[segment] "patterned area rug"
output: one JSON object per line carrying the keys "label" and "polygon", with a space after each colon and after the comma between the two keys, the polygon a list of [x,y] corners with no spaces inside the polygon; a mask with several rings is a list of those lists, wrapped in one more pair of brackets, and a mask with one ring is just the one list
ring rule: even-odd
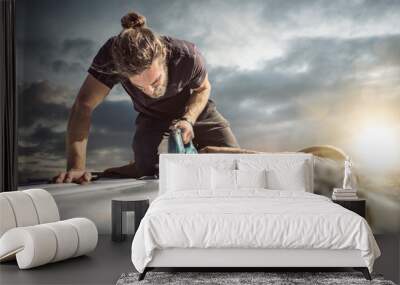
{"label": "patterned area rug", "polygon": [[366,280],[360,272],[148,272],[144,280],[138,281],[139,273],[132,273],[122,274],[115,285],[152,284],[156,284],[160,285],[167,284],[177,285],[192,284],[235,285],[256,284],[279,285],[316,284],[339,285],[377,284],[382,285],[396,285],[392,281],[384,280],[381,275],[372,275],[373,281]]}

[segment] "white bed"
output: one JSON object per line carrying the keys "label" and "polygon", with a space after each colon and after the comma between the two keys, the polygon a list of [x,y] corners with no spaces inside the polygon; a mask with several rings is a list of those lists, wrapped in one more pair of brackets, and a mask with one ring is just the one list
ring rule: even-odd
{"label": "white bed", "polygon": [[132,243],[132,261],[137,270],[142,273],[140,279],[144,278],[146,271],[155,267],[352,267],[361,269],[368,279],[372,270],[374,261],[380,254],[379,250],[368,224],[362,217],[334,203],[324,196],[313,194],[313,156],[309,154],[295,153],[276,153],[272,154],[204,154],[198,155],[164,154],[160,155],[160,182],[159,196],[154,200],[139,227]]}

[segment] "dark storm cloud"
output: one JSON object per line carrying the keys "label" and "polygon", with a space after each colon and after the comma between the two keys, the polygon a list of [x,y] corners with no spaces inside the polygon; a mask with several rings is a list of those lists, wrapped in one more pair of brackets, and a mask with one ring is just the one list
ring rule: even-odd
{"label": "dark storm cloud", "polygon": [[[21,127],[28,128],[38,125],[47,126],[53,128],[57,127],[66,123],[73,101],[76,95],[72,90],[61,86],[55,86],[47,81],[42,81],[29,84],[22,84],[19,88],[19,100],[21,104],[19,104],[19,123]],[[123,100],[119,101],[112,101],[106,100],[94,110],[92,117],[93,127],[105,132],[112,132],[131,131],[134,125],[134,121],[136,114],[130,101]]]}
{"label": "dark storm cloud", "polygon": [[84,62],[89,61],[94,54],[95,50],[95,44],[92,40],[81,38],[67,38],[62,40],[54,38],[53,39],[47,38],[41,35],[35,38],[25,37],[19,38],[17,42],[18,60],[32,60],[43,65],[49,65],[56,60],[61,57]]}
{"label": "dark storm cloud", "polygon": [[[264,0],[242,1],[237,0],[221,1],[216,0],[196,1],[174,0],[165,1],[161,0],[132,1],[128,0],[113,1],[103,0],[73,0],[61,2],[49,0],[40,0],[34,1],[22,0],[17,3],[20,12],[19,23],[20,30],[26,32],[25,37],[35,38],[41,35],[46,34],[53,38],[63,38],[78,34],[85,39],[89,38],[97,41],[119,32],[120,28],[119,19],[130,10],[135,10],[145,15],[150,26],[156,30],[196,39],[202,42],[210,35],[207,31],[221,28],[221,32],[229,32],[229,25],[230,21],[250,26],[255,23],[242,22],[248,14],[252,14],[254,19],[260,20],[257,24],[264,24],[266,28],[280,29],[297,28],[310,24],[314,20],[323,24],[330,21],[338,23],[347,19],[355,25],[371,24],[378,20],[384,22],[387,18],[400,13],[400,2],[396,0],[389,0],[377,1],[373,0],[363,1],[356,1],[340,0],[336,1],[320,0],[289,0],[285,1],[275,0]],[[235,12],[242,13],[242,17],[230,19],[231,13]],[[220,19],[225,26],[214,26]],[[97,35],[104,31],[102,38]],[[199,34],[200,30],[204,32]]]}
{"label": "dark storm cloud", "polygon": [[[229,35],[232,39],[232,44],[244,42],[251,38],[255,30],[264,27],[266,32],[277,33],[277,38],[286,37],[289,32],[292,36],[316,33],[320,36],[335,36],[339,37],[348,36],[365,36],[390,33],[399,33],[398,22],[395,18],[400,16],[400,2],[396,0],[373,1],[354,1],[342,0],[338,1],[318,0],[291,0],[285,1],[273,0],[237,1],[239,0],[221,1],[210,0],[202,1],[186,1],[182,0],[164,1],[152,1],[138,1],[131,5],[126,5],[145,15],[150,26],[157,31],[193,41],[203,48],[210,49],[210,41],[217,42]],[[239,29],[241,26],[247,31],[246,35]],[[265,33],[265,37],[271,34]]]}
{"label": "dark storm cloud", "polygon": [[135,124],[136,113],[133,108],[132,102],[123,100],[125,101],[107,101],[103,104],[100,104],[95,110],[93,114],[92,120],[94,127],[100,131],[106,132],[110,131],[115,132],[133,132]]}
{"label": "dark storm cloud", "polygon": [[280,104],[299,97],[317,96],[323,92],[339,91],[364,82],[365,78],[354,78],[357,72],[366,71],[382,66],[400,68],[399,56],[400,35],[387,36],[357,39],[314,38],[299,38],[291,41],[291,45],[285,57],[265,62],[262,70],[242,71],[235,69],[219,68],[215,70],[211,69],[209,74],[214,84],[215,94],[226,99],[225,103],[232,102],[236,104],[242,100],[250,99],[263,101],[268,104]]}
{"label": "dark storm cloud", "polygon": [[[95,51],[95,44],[92,40],[81,38],[77,38],[75,39],[66,39],[56,47],[53,46],[54,51],[52,52],[54,60],[51,63],[51,68],[54,72],[58,73],[67,74],[75,74],[78,72],[83,73],[88,69],[88,64],[92,59],[94,55]],[[65,60],[66,57],[69,60]]]}
{"label": "dark storm cloud", "polygon": [[[52,86],[48,81],[44,81],[25,85],[20,87],[20,111],[19,109],[20,141],[21,155],[26,156],[37,154],[49,154],[59,156],[61,159],[65,154],[65,131],[71,104],[66,104],[63,100],[57,101],[60,97],[66,97],[73,98],[71,90],[58,86]],[[90,140],[91,150],[126,147],[130,149],[130,143],[134,130],[134,124],[135,114],[131,102],[127,101],[118,101],[114,102],[106,100],[96,108],[92,115],[92,125],[90,135]]]}
{"label": "dark storm cloud", "polygon": [[[49,177],[64,169],[66,164],[65,147],[66,125],[71,104],[66,104],[64,97],[73,98],[73,93],[65,87],[55,86],[46,81],[20,85],[19,136],[19,142],[20,182],[35,178]],[[130,101],[110,101],[106,100],[96,108],[92,115],[92,122],[87,149],[87,163],[97,170],[125,163],[133,159],[133,154],[131,148],[131,142],[135,130],[134,125],[135,113]]]}
{"label": "dark storm cloud", "polygon": [[[58,48],[58,43],[48,38],[44,38],[39,36],[36,38],[21,38],[17,39],[16,45],[17,49],[17,61],[24,62],[28,60],[32,60],[33,61],[41,66],[43,65],[47,65],[51,63],[51,58],[55,56]],[[25,70],[20,70],[21,73]]]}
{"label": "dark storm cloud", "polygon": [[53,61],[51,65],[52,66],[52,70],[57,73],[63,73],[61,74],[69,73],[82,72],[86,70],[86,68],[79,62],[69,62],[62,60],[58,60],[60,59]]}
{"label": "dark storm cloud", "polygon": [[33,82],[47,80],[70,86],[72,88],[80,88],[76,83],[80,81],[87,75],[86,71],[90,64],[95,52],[94,45],[92,41],[79,38],[71,38],[63,40],[44,38],[40,37],[36,39],[23,38],[17,41],[17,73],[19,82]]}
{"label": "dark storm cloud", "polygon": [[[36,179],[50,179],[58,173],[65,170],[66,164],[65,141],[65,132],[56,132],[47,127],[39,125],[34,129],[32,134],[28,137],[20,136],[18,150],[20,170],[19,173],[19,180],[21,184]],[[133,153],[131,149],[131,144],[132,134],[129,132],[98,132],[93,129],[90,133],[87,149],[86,165],[88,169],[102,171],[107,168],[119,165],[125,164],[133,159]],[[28,139],[29,145],[24,145],[24,139]]]}
{"label": "dark storm cloud", "polygon": [[[22,143],[19,147],[19,155],[27,157],[27,156],[38,155],[45,157],[49,154],[49,158],[54,157],[57,159],[65,159],[65,137],[66,133],[65,131],[57,132],[48,127],[41,125],[37,125],[29,136],[29,145],[24,145],[24,138],[26,138],[22,133],[21,140]],[[103,151],[119,149],[130,149],[133,133],[132,131],[126,130],[124,132],[98,131],[95,129],[90,132],[89,137],[89,141],[87,150],[88,155],[99,150]]]}
{"label": "dark storm cloud", "polygon": [[91,40],[82,38],[79,38],[75,39],[65,39],[62,44],[61,52],[63,52],[67,54],[70,54],[77,58],[79,58],[83,60],[86,60],[93,55],[94,51],[95,43]]}
{"label": "dark storm cloud", "polygon": [[24,128],[34,127],[37,123],[42,122],[49,126],[56,126],[65,122],[68,117],[68,107],[63,103],[57,102],[58,100],[63,101],[62,98],[69,97],[73,95],[71,91],[60,87],[52,87],[48,81],[43,81],[39,82],[35,82],[30,84],[21,84],[19,87],[19,105],[18,103],[19,111],[19,125]]}
{"label": "dark storm cloud", "polygon": [[[336,116],[339,111],[343,110],[343,102],[358,98],[364,86],[369,83],[364,74],[377,68],[394,68],[400,76],[400,66],[398,57],[400,42],[400,35],[353,39],[319,38],[299,38],[291,41],[288,51],[285,57],[265,62],[262,70],[242,71],[236,69],[220,68],[210,70],[210,76],[213,88],[212,95],[221,111],[229,120],[244,146],[260,147],[251,142],[256,137],[266,135],[267,149],[272,137],[285,143],[288,150],[295,141],[299,145],[306,145],[318,140],[333,141],[332,132],[326,132],[323,127],[324,123],[323,119]],[[311,112],[313,108],[311,104],[315,104],[315,109],[321,109],[321,104],[324,110],[319,120],[311,121],[305,116],[305,105]],[[380,83],[384,85],[388,84],[383,78]],[[392,83],[395,89],[399,81]],[[293,140],[293,134],[298,135],[297,139]],[[323,131],[316,133],[317,128]]]}
{"label": "dark storm cloud", "polygon": [[360,21],[365,22],[384,17],[394,11],[400,11],[400,2],[396,0],[385,0],[381,1],[369,0],[357,1],[339,0],[335,1],[323,0],[288,0],[284,1],[274,0],[269,1],[259,1],[264,4],[262,7],[262,13],[267,20],[277,22],[294,23],[297,15],[299,15],[306,10],[318,11],[318,16],[325,18],[333,18],[338,19],[349,18],[355,21]]}
{"label": "dark storm cloud", "polygon": [[[37,125],[34,129],[31,135],[29,135],[29,142],[32,146],[19,146],[20,154],[24,156],[37,155],[41,155],[45,156],[49,154],[54,157],[63,158],[65,151],[65,132],[55,132],[51,128],[41,125]],[[24,135],[22,135],[22,140],[24,139]]]}
{"label": "dark storm cloud", "polygon": [[20,36],[24,33],[23,38],[35,38],[41,35],[53,39],[61,40],[67,38],[75,38],[78,33],[79,37],[86,38],[90,35],[94,39],[98,38],[98,34],[114,25],[109,23],[115,14],[120,14],[119,7],[126,4],[133,5],[132,1],[128,0],[124,1],[90,0],[74,0],[64,1],[42,0],[20,0],[16,2],[17,20],[17,29]]}

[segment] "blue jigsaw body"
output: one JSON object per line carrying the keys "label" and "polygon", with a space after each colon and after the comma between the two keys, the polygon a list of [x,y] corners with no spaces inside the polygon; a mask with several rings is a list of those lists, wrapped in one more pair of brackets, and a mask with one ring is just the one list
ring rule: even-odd
{"label": "blue jigsaw body", "polygon": [[179,128],[175,128],[170,131],[170,134],[168,142],[168,152],[171,153],[177,153],[192,154],[196,154],[198,153],[191,140],[188,144],[183,144],[181,131]]}

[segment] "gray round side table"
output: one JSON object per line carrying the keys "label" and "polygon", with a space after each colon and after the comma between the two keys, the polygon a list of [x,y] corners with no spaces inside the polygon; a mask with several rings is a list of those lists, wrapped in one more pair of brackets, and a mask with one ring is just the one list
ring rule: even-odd
{"label": "gray round side table", "polygon": [[135,218],[135,233],[139,226],[140,222],[144,216],[149,206],[149,199],[143,200],[131,200],[120,198],[122,199],[113,199],[112,202],[112,241],[115,241],[119,242],[125,240],[126,235],[122,233],[122,216],[124,212],[133,211]]}

